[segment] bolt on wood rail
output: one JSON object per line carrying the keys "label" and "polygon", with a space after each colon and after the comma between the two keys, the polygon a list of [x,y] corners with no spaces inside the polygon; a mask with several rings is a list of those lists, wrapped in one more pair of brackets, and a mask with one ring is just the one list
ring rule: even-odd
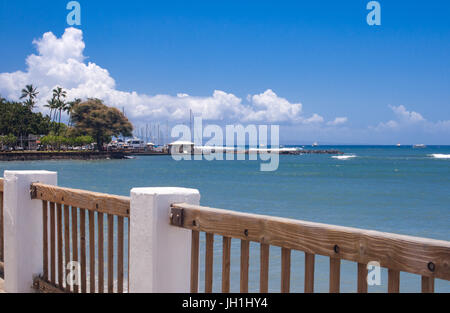
{"label": "bolt on wood rail", "polygon": [[372,261],[378,261],[381,267],[388,268],[388,292],[399,292],[399,271],[422,275],[422,292],[434,292],[434,278],[450,280],[450,242],[347,227],[308,222],[297,220],[238,212],[184,204],[172,204],[170,224],[192,230],[191,273],[191,292],[198,292],[198,272],[199,232],[205,232],[207,236],[205,268],[205,290],[210,293],[212,284],[213,235],[224,236],[222,278],[225,282],[222,287],[223,292],[229,292],[229,261],[230,238],[241,239],[241,292],[248,292],[248,242],[253,241],[261,244],[260,292],[268,292],[268,275],[269,245],[282,247],[281,292],[290,292],[290,260],[291,250],[305,251],[305,292],[314,292],[314,255],[321,255],[330,257],[330,292],[340,292],[340,268],[341,260],[358,262],[357,280],[358,292],[367,292],[367,264]]}
{"label": "bolt on wood rail", "polygon": [[[43,263],[44,271],[42,276],[35,279],[35,287],[43,292],[51,292],[56,289],[64,292],[99,293],[105,292],[105,264],[107,273],[106,289],[108,293],[123,293],[124,287],[124,221],[130,217],[130,197],[125,197],[67,188],[37,183],[33,183],[30,188],[31,199],[42,199],[43,233]],[[67,277],[70,273],[70,262],[78,262],[80,273],[80,280],[78,284],[67,283]],[[107,238],[106,253],[106,263],[104,253],[105,247],[104,238],[105,229]],[[114,273],[116,267],[116,278]]]}

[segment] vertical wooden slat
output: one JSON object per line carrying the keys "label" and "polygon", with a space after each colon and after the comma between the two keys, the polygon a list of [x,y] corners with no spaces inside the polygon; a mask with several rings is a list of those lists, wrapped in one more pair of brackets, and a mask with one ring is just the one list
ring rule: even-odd
{"label": "vertical wooden slat", "polygon": [[291,257],[291,250],[286,248],[282,248],[281,257],[281,293],[289,293],[290,291],[290,277]]}
{"label": "vertical wooden slat", "polygon": [[269,264],[269,260],[270,246],[267,244],[261,244],[260,247],[260,293],[268,293],[268,284]]}
{"label": "vertical wooden slat", "polygon": [[397,293],[399,292],[400,280],[400,272],[396,270],[389,269],[388,272],[388,292],[391,293]]}
{"label": "vertical wooden slat", "polygon": [[214,234],[208,233],[206,233],[206,243],[205,264],[205,292],[207,293],[211,293],[212,291],[213,277],[213,250],[214,238]]}
{"label": "vertical wooden slat", "polygon": [[0,261],[4,261],[4,231],[3,210],[3,201],[4,195],[3,197],[3,192],[0,192]]}
{"label": "vertical wooden slat", "polygon": [[[68,263],[69,265],[71,259],[70,254],[70,246],[71,248],[70,241],[70,215],[69,217],[70,211],[70,207],[68,206],[64,206],[63,213],[64,211],[64,245],[65,263],[64,268],[67,269]],[[70,292],[71,289],[69,283],[68,285],[66,280],[65,292]],[[66,278],[68,274],[66,271]]]}
{"label": "vertical wooden slat", "polygon": [[310,253],[305,253],[305,271],[304,288],[304,292],[307,293],[313,293],[314,291],[314,282],[315,262],[315,255]]}
{"label": "vertical wooden slat", "polygon": [[434,293],[434,287],[435,279],[432,277],[422,276],[422,280],[421,287],[422,293]]}
{"label": "vertical wooden slat", "polygon": [[86,293],[87,291],[86,269],[86,221],[85,210],[80,208],[80,254],[81,276],[81,293]]}
{"label": "vertical wooden slat", "polygon": [[103,213],[97,213],[98,235],[98,288],[98,292],[103,294],[104,290],[104,234],[104,223]]}
{"label": "vertical wooden slat", "polygon": [[337,258],[330,257],[330,293],[339,293],[340,291],[340,269],[341,259]]}
{"label": "vertical wooden slat", "polygon": [[[77,262],[78,262],[78,209],[75,207],[71,207],[72,223],[72,261]],[[77,284],[73,284],[73,292],[77,293],[79,292],[79,288]]]}
{"label": "vertical wooden slat", "polygon": [[50,275],[50,281],[54,284],[56,283],[55,270],[55,218],[55,203],[51,202],[50,205]]}
{"label": "vertical wooden slat", "polygon": [[191,255],[191,268],[190,289],[191,293],[197,293],[198,291],[198,283],[199,261],[199,232],[194,230],[192,230],[192,234]]}
{"label": "vertical wooden slat", "polygon": [[42,213],[43,219],[43,279],[47,281],[48,279],[48,202],[46,201],[42,201],[42,209],[43,215]]}
{"label": "vertical wooden slat", "polygon": [[241,240],[241,248],[240,269],[240,292],[243,293],[248,293],[248,284],[249,262],[249,243],[251,243],[247,240]]}
{"label": "vertical wooden slat", "polygon": [[56,206],[57,216],[57,254],[58,282],[59,288],[63,286],[62,280],[63,282],[63,246],[62,241],[63,237],[62,222],[62,205],[58,202]]}
{"label": "vertical wooden slat", "polygon": [[90,277],[90,293],[95,293],[95,215],[94,211],[89,210],[89,255],[90,263],[89,261],[90,269],[89,273]]}
{"label": "vertical wooden slat", "polygon": [[367,265],[362,263],[358,263],[357,267],[358,269],[357,288],[357,292],[360,293],[367,293],[368,291],[367,276],[368,274]]}
{"label": "vertical wooden slat", "polygon": [[124,218],[120,216],[118,216],[118,221],[117,242],[117,285],[117,292],[119,293],[123,293],[123,288],[124,266]]}
{"label": "vertical wooden slat", "polygon": [[108,266],[108,293],[113,293],[114,281],[114,215],[110,214],[108,214]]}
{"label": "vertical wooden slat", "polygon": [[229,293],[230,291],[230,258],[231,242],[231,238],[229,237],[223,237],[223,244],[222,265],[222,293]]}

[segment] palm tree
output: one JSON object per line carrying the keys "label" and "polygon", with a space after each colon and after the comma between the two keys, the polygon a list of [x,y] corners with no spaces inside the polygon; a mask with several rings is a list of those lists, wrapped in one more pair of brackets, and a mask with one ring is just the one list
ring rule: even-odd
{"label": "palm tree", "polygon": [[50,113],[49,115],[52,122],[53,120],[53,110],[55,110],[56,112],[57,104],[56,100],[54,97],[50,100],[48,100],[46,105],[43,106],[46,107],[50,109]]}
{"label": "palm tree", "polygon": [[60,128],[61,116],[61,112],[66,110],[67,106],[67,105],[64,100],[66,98],[67,94],[61,87],[56,87],[53,91],[53,98],[55,99],[56,103],[56,110],[59,111],[58,130],[57,136],[58,135],[59,137]]}
{"label": "palm tree", "polygon": [[72,114],[74,106],[82,102],[83,101],[79,98],[76,98],[72,101],[67,103],[67,106],[65,111],[68,113],[69,119],[68,126],[70,127],[72,123]]}
{"label": "palm tree", "polygon": [[34,98],[35,99],[39,93],[37,90],[38,89],[32,86],[34,85],[26,85],[26,87],[21,91],[22,93],[20,99],[28,98],[24,103],[29,109],[33,109],[35,104]]}

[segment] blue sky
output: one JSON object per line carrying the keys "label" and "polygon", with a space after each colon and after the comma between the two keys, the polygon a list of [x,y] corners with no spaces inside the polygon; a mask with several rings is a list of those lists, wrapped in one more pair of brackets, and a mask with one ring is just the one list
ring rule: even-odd
{"label": "blue sky", "polygon": [[[126,110],[131,112],[132,120],[137,124],[171,119],[171,124],[186,117],[175,110],[183,103],[176,98],[177,94],[188,94],[187,103],[195,102],[196,108],[224,110],[219,114],[210,114],[210,120],[261,124],[267,122],[281,124],[281,140],[288,143],[316,141],[335,143],[409,143],[450,144],[450,1],[381,1],[381,26],[369,26],[366,22],[367,0],[327,1],[81,1],[81,21],[82,41],[85,47],[78,61],[87,64],[91,62],[109,72],[105,80],[115,79],[111,89],[139,95],[139,100],[128,94]],[[10,84],[25,81],[18,78],[12,80],[4,73],[29,72],[38,88],[42,85],[42,95],[55,82],[30,71],[25,59],[32,54],[39,55],[32,40],[38,40],[48,31],[60,39],[66,29],[67,1],[0,0],[0,38],[3,48],[0,53],[0,93],[11,98],[17,87]],[[284,101],[296,117],[291,120],[284,115],[274,120],[269,119],[279,101]],[[242,110],[240,101],[244,107],[262,106],[266,112],[249,111],[253,119],[237,118],[236,111]],[[56,82],[73,91],[74,96],[83,94],[73,80]],[[168,105],[166,114],[156,113],[154,106],[164,106],[165,101],[177,103]],[[345,122],[332,125],[336,118],[346,118]],[[294,111],[297,103],[301,103],[301,112]],[[225,93],[213,97],[215,89]],[[121,103],[111,99],[112,104],[120,107]],[[76,35],[71,43],[81,41]],[[154,95],[168,95],[159,99]]]}

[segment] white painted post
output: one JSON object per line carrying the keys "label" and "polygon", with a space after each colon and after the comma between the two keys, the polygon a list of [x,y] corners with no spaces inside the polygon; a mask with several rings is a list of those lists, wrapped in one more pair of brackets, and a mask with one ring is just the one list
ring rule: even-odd
{"label": "white painted post", "polygon": [[153,293],[185,293],[190,291],[190,263],[191,241],[191,232],[192,231],[169,225],[170,204],[179,203],[199,204],[200,196],[198,190],[182,188],[133,188],[131,192],[130,225],[130,240],[129,292],[136,293],[148,292]]}
{"label": "white painted post", "polygon": [[31,200],[30,191],[30,185],[34,182],[39,182],[53,185],[57,185],[57,173],[46,171],[4,171],[4,241],[5,291],[9,293],[19,293],[32,292],[33,277],[43,273],[43,237],[42,204],[42,200]]}

